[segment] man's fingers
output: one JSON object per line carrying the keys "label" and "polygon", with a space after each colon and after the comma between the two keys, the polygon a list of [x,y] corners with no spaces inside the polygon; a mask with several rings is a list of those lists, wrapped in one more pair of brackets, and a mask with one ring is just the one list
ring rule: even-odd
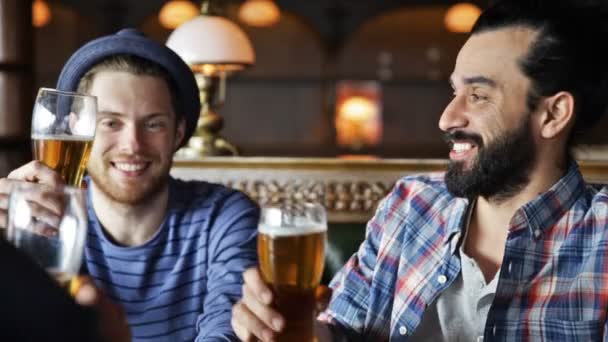
{"label": "man's fingers", "polygon": [[241,318],[240,315],[244,315],[241,311],[245,309],[240,307],[243,305],[240,301],[234,305],[232,311],[231,324],[234,331],[238,338],[242,341],[249,342],[254,340],[254,336],[252,332],[247,329],[247,327],[240,322]]}
{"label": "man's fingers", "polygon": [[318,313],[324,311],[328,306],[331,299],[332,293],[332,289],[327,286],[323,285],[321,285],[316,288],[315,293],[316,304],[316,308],[315,308]]}
{"label": "man's fingers", "polygon": [[77,276],[71,280],[70,285],[70,293],[74,298],[77,303],[84,306],[91,306],[97,304],[99,300],[99,294],[97,289],[93,283],[92,279],[87,276]]}
{"label": "man's fingers", "polygon": [[255,294],[251,290],[248,286],[244,285],[243,288],[243,296],[242,301],[249,311],[268,327],[278,332],[282,330],[285,324],[284,319],[279,313],[274,310],[269,306],[265,304],[260,302]]}
{"label": "man's fingers", "polygon": [[260,273],[258,267],[247,269],[243,274],[244,281],[247,287],[249,287],[251,292],[256,296],[261,303],[269,305],[273,302],[272,293],[263,280]]}
{"label": "man's fingers", "polygon": [[10,179],[39,183],[48,185],[54,187],[64,184],[64,182],[60,175],[52,169],[39,161],[35,160],[11,172],[7,178]]}
{"label": "man's fingers", "polygon": [[233,308],[232,325],[235,332],[240,339],[244,341],[255,341],[256,338],[266,341],[270,341],[273,339],[274,335],[273,331],[269,328],[253,314],[243,302],[238,302]]}

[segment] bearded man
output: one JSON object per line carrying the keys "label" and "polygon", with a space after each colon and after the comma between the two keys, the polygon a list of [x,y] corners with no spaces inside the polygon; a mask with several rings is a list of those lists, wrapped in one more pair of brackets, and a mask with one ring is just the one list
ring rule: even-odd
{"label": "bearded man", "polygon": [[[454,94],[438,122],[450,146],[450,163],[447,173],[406,177],[399,181],[368,224],[365,241],[330,284],[333,292],[329,306],[319,317],[317,328],[319,340],[414,341],[607,341],[608,287],[608,188],[599,189],[586,184],[569,150],[575,136],[598,121],[608,106],[608,52],[604,46],[608,33],[606,8],[591,1],[505,1],[498,2],[483,12],[459,53],[450,79]],[[246,271],[243,298],[233,309],[233,327],[242,340],[272,340],[285,325],[284,318],[272,309],[272,293],[262,281],[258,269]]]}

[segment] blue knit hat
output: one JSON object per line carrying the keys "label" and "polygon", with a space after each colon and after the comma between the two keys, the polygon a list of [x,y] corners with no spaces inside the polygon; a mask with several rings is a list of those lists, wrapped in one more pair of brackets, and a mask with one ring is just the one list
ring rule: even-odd
{"label": "blue knit hat", "polygon": [[154,41],[144,36],[144,34],[131,28],[122,30],[115,34],[102,37],[89,42],[76,51],[63,67],[57,83],[57,89],[67,91],[77,91],[80,80],[90,69],[103,60],[114,55],[132,55],[142,58],[158,65],[165,69],[174,82],[177,92],[177,100],[183,112],[175,115],[183,115],[186,122],[185,136],[182,145],[186,143],[194,132],[198,120],[200,109],[199,91],[192,71],[184,61],[174,52],[169,48]]}

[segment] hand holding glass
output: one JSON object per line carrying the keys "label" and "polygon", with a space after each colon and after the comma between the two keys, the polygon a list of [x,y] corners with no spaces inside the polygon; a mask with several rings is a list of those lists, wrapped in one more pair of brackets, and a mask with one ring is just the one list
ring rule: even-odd
{"label": "hand holding glass", "polygon": [[71,280],[78,275],[81,266],[87,230],[87,217],[84,190],[66,186],[61,189],[51,189],[45,186],[36,184],[19,185],[12,189],[9,198],[7,240],[49,272],[64,288],[69,289]]}
{"label": "hand holding glass", "polygon": [[33,111],[31,136],[33,148],[34,159],[39,160],[59,173],[68,185],[79,187],[82,181],[94,137],[96,124],[97,104],[96,97],[69,92],[59,91],[53,89],[41,88],[37,95]]}
{"label": "hand holding glass", "polygon": [[323,270],[325,251],[327,224],[325,209],[317,204],[308,203],[301,205],[295,205],[291,207],[262,207],[258,232],[258,251],[261,275],[274,293],[274,306],[285,318],[286,326],[282,333],[277,337],[277,341],[314,341],[315,299],[315,290],[319,286]]}

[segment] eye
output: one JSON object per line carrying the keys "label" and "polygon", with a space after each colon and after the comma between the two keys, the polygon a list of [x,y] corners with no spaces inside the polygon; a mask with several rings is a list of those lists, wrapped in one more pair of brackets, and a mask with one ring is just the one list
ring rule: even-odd
{"label": "eye", "polygon": [[146,128],[152,130],[156,130],[161,129],[165,127],[165,123],[163,121],[159,120],[153,120],[145,122],[145,126]]}
{"label": "eye", "polygon": [[489,98],[487,96],[475,93],[471,93],[469,96],[469,97],[472,102],[476,102],[485,101]]}
{"label": "eye", "polygon": [[101,120],[99,124],[102,128],[113,129],[118,128],[119,124],[119,123],[117,120],[113,119],[103,119],[105,120]]}

